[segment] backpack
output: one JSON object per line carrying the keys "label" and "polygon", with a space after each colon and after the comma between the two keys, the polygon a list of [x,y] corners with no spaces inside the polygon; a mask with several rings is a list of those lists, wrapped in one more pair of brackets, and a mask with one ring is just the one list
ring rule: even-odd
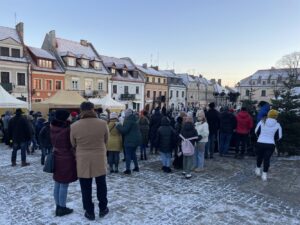
{"label": "backpack", "polygon": [[191,140],[198,139],[198,137],[193,137],[186,139],[180,134],[180,138],[182,139],[181,145],[182,153],[184,156],[193,156],[194,154],[195,147],[191,142]]}

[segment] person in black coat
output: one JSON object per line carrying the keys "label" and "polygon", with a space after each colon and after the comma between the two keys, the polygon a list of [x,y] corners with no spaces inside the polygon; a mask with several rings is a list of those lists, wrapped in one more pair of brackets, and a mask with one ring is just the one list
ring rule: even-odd
{"label": "person in black coat", "polygon": [[50,132],[50,125],[51,121],[46,121],[48,122],[45,122],[43,127],[40,132],[38,138],[40,144],[41,152],[42,150],[41,159],[41,165],[44,165],[46,155],[50,154],[50,153],[52,150],[52,146]]}
{"label": "person in black coat", "polygon": [[158,152],[156,148],[155,147],[155,142],[156,135],[157,131],[161,124],[161,122],[162,116],[160,112],[160,108],[158,106],[155,110],[154,115],[151,116],[150,123],[150,127],[149,136],[151,147],[150,145],[150,150],[151,154],[153,154],[154,148],[155,148],[155,152],[156,155]]}
{"label": "person in black coat", "polygon": [[[181,140],[178,138],[176,141],[177,146],[175,150],[175,155],[173,163],[174,168],[177,169],[182,169],[183,167],[183,155],[178,155],[179,152],[181,152]],[[183,122],[183,117],[180,116],[176,119],[175,130],[178,136],[179,135],[181,131]]]}
{"label": "person in black coat", "polygon": [[215,143],[220,125],[219,114],[219,113],[215,108],[215,103],[213,102],[209,104],[209,109],[206,114],[207,121],[209,126],[209,137],[208,142],[206,146],[205,154],[205,158],[208,158],[208,153],[211,159],[212,158],[213,158],[215,147]]}
{"label": "person in black coat", "polygon": [[228,149],[230,144],[231,138],[235,129],[236,129],[237,123],[236,117],[232,114],[234,113],[229,112],[229,109],[226,105],[223,109],[223,111],[220,115],[220,137],[219,150],[220,156],[226,155],[228,153]]}
{"label": "person in black coat", "polygon": [[165,172],[170,173],[171,171],[170,167],[171,163],[172,151],[175,145],[176,145],[175,138],[176,134],[175,130],[171,127],[168,117],[164,116],[161,121],[161,125],[158,130],[157,132],[156,139],[156,144],[160,152],[161,156],[162,165],[162,170]]}
{"label": "person in black coat", "polygon": [[26,117],[21,114],[23,113],[21,109],[17,109],[16,111],[16,115],[11,119],[10,120],[8,126],[8,134],[9,140],[13,140],[13,148],[11,160],[12,164],[12,166],[16,166],[16,162],[17,152],[18,149],[21,149],[21,155],[22,167],[30,165],[30,164],[26,162],[26,152],[28,144],[32,137],[32,133],[29,122]]}

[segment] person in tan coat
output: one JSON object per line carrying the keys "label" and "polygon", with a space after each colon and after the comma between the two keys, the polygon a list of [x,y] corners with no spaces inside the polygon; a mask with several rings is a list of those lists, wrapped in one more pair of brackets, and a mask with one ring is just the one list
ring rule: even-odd
{"label": "person in tan coat", "polygon": [[94,205],[92,201],[92,184],[93,178],[95,178],[97,187],[97,199],[98,197],[100,211],[99,216],[104,217],[109,211],[107,204],[108,203],[107,198],[106,173],[106,164],[107,160],[106,153],[107,153],[106,146],[109,136],[109,130],[106,121],[98,119],[94,109],[93,103],[89,102],[83,102],[80,107],[81,112],[80,116],[80,120],[72,124],[71,127],[70,138],[72,146],[76,149],[77,173],[80,183],[82,195],[83,207],[85,211],[85,217],[90,220],[95,220]]}
{"label": "person in tan coat", "polygon": [[116,127],[116,124],[119,123],[118,116],[118,114],[114,112],[113,111],[110,115],[108,126],[110,134],[110,137],[107,145],[108,155],[108,161],[110,168],[110,172],[113,173],[117,173],[119,172],[118,168],[119,162],[119,156],[122,149],[122,136]]}

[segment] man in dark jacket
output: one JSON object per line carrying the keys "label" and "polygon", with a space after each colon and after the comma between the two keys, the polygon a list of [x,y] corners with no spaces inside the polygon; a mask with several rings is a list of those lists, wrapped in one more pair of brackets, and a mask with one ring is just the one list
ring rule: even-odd
{"label": "man in dark jacket", "polygon": [[26,162],[26,151],[28,144],[28,143],[31,139],[31,134],[32,134],[29,122],[22,114],[23,113],[21,109],[17,109],[15,117],[14,117],[9,121],[8,128],[8,134],[9,140],[13,140],[13,148],[11,160],[12,164],[12,166],[16,166],[16,162],[17,152],[18,149],[21,149],[21,159],[22,163],[21,165],[22,167],[30,165],[30,164]]}
{"label": "man in dark jacket", "polygon": [[170,173],[171,171],[170,167],[171,163],[172,150],[176,144],[175,139],[175,135],[176,137],[175,131],[171,126],[168,117],[164,116],[161,121],[161,125],[158,130],[156,138],[156,144],[160,152],[161,156],[162,166],[163,164],[162,170],[165,172]]}
{"label": "man in dark jacket", "polygon": [[125,156],[126,162],[126,169],[123,174],[131,174],[130,164],[132,159],[134,163],[134,167],[133,171],[138,172],[139,172],[139,168],[136,154],[136,150],[138,146],[142,143],[142,138],[140,130],[138,123],[138,119],[131,109],[127,109],[125,112],[125,118],[124,123],[123,125],[119,124],[118,123],[116,127],[119,132],[123,135],[124,135],[124,143],[126,158]]}
{"label": "man in dark jacket", "polygon": [[220,115],[220,139],[219,148],[220,156],[226,155],[228,152],[228,150],[230,143],[232,135],[237,125],[237,121],[234,115],[230,112],[229,113],[229,108],[226,106],[225,106],[222,113]]}
{"label": "man in dark jacket", "polygon": [[209,104],[209,109],[206,114],[207,121],[209,126],[209,136],[207,146],[206,144],[205,158],[208,158],[208,152],[211,159],[212,158],[213,158],[215,147],[215,143],[217,136],[220,124],[219,117],[219,113],[215,108],[215,103],[213,102]]}
{"label": "man in dark jacket", "polygon": [[52,146],[50,134],[50,125],[51,121],[48,121],[44,123],[44,125],[39,134],[39,139],[40,147],[42,152],[41,157],[41,165],[44,165],[46,155],[48,155],[52,150]]}
{"label": "man in dark jacket", "polygon": [[[162,116],[160,112],[160,108],[158,106],[155,110],[154,115],[151,116],[150,123],[150,127],[149,136],[151,145],[150,148],[150,152],[153,154],[155,142],[156,135],[157,131],[161,124],[161,122]],[[158,154],[158,152],[156,148],[155,149],[155,154]]]}

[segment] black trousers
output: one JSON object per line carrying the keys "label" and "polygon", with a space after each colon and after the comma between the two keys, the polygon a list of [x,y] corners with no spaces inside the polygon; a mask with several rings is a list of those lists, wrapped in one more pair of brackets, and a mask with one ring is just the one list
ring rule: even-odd
{"label": "black trousers", "polygon": [[241,146],[241,155],[244,155],[246,149],[246,145],[248,138],[248,134],[238,134],[237,132],[236,137],[236,153],[237,155],[240,151],[240,144]]}
{"label": "black trousers", "polygon": [[275,145],[273,144],[271,144],[257,143],[257,147],[256,145],[257,151],[257,167],[259,167],[260,168],[263,162],[263,172],[268,172],[268,171],[270,164],[270,159],[275,149]]}
{"label": "black trousers", "polygon": [[[79,178],[81,188],[83,205],[84,210],[85,210],[90,214],[94,214],[94,204],[92,201],[92,184],[93,178]],[[99,202],[99,206],[100,212],[105,210],[107,207],[108,200],[107,199],[107,190],[106,179],[106,175],[95,177],[97,189],[97,198]]]}

